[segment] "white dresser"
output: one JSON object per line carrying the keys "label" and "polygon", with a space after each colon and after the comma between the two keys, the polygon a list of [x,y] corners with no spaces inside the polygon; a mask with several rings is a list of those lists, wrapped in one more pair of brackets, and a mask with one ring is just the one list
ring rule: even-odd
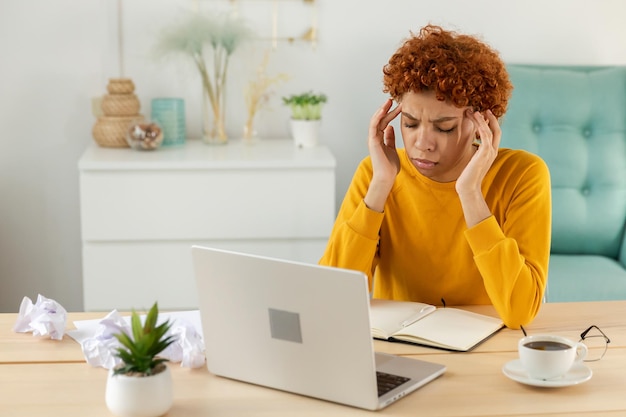
{"label": "white dresser", "polygon": [[194,140],[181,147],[168,147],[146,152],[90,146],[79,160],[80,198],[83,262],[84,307],[85,311],[147,309],[157,300],[161,309],[197,309],[197,299],[190,250],[191,245],[195,244],[307,262],[316,263],[321,256],[335,218],[335,158],[326,147],[299,149],[294,147],[292,140],[262,140],[250,146],[235,140],[226,145],[210,146]]}

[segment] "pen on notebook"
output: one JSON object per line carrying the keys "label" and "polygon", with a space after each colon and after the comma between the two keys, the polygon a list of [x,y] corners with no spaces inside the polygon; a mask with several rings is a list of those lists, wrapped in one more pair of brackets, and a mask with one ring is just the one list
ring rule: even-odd
{"label": "pen on notebook", "polygon": [[423,313],[431,307],[429,306],[424,306],[419,310],[418,314],[417,314],[410,318],[401,322],[400,324],[402,327],[406,327],[412,324],[417,321],[421,318],[423,317]]}

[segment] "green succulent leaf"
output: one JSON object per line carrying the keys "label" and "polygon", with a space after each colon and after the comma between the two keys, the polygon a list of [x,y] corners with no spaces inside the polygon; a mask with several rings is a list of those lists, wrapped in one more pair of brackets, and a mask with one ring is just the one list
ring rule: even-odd
{"label": "green succulent leaf", "polygon": [[133,335],[133,337],[135,341],[140,340],[142,332],[141,323],[138,313],[137,315],[134,309],[131,318],[131,328]]}
{"label": "green succulent leaf", "polygon": [[177,336],[167,335],[172,323],[168,320],[157,326],[158,316],[158,306],[156,302],[149,311],[142,326],[140,316],[133,310],[131,317],[131,331],[132,337],[124,332],[121,332],[114,335],[122,346],[117,349],[116,356],[122,360],[123,364],[114,371],[115,374],[140,373],[147,375],[151,375],[156,366],[168,360],[164,358],[159,358],[156,356],[177,340]]}

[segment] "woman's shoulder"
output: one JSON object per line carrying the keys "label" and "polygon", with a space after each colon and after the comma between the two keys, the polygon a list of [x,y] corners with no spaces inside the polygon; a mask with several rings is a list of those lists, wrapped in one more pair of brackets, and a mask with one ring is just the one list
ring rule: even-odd
{"label": "woman's shoulder", "polygon": [[494,163],[502,169],[511,169],[516,170],[520,169],[525,170],[532,168],[544,171],[548,170],[547,166],[544,160],[538,155],[525,150],[520,149],[500,148],[498,151],[498,155]]}
{"label": "woman's shoulder", "polygon": [[356,169],[356,173],[362,172],[369,173],[373,172],[373,168],[372,161],[370,155],[367,155],[361,159],[358,164]]}

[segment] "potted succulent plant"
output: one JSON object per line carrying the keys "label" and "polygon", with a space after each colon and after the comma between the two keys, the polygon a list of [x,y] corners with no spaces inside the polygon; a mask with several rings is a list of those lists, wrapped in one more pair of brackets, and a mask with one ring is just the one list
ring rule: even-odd
{"label": "potted succulent plant", "polygon": [[109,371],[106,388],[106,405],[112,413],[121,417],[155,417],[164,415],[171,407],[173,400],[171,376],[170,371],[166,364],[167,359],[156,356],[176,340],[174,336],[168,334],[171,324],[168,320],[157,326],[158,312],[158,307],[156,302],[147,314],[143,326],[138,314],[133,310],[131,317],[131,335],[123,332],[114,335],[122,345],[117,350],[116,354],[122,361],[121,365]]}
{"label": "potted succulent plant", "polygon": [[326,95],[321,93],[317,94],[310,91],[304,93],[283,97],[283,103],[291,108],[291,132],[296,145],[300,147],[309,147],[316,146],[319,140],[319,130],[321,123],[321,112],[324,104],[327,100]]}

